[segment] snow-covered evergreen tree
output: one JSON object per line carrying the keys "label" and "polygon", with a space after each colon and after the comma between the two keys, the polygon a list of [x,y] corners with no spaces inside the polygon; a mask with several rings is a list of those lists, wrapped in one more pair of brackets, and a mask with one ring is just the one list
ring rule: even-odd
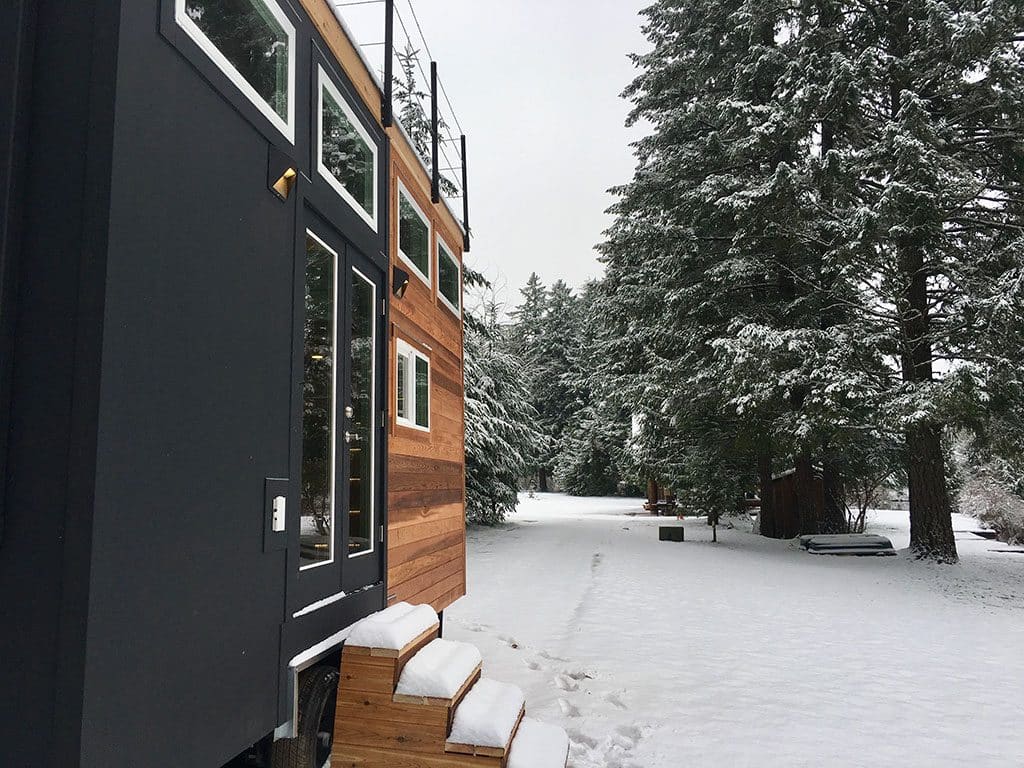
{"label": "snow-covered evergreen tree", "polygon": [[1021,257],[1022,148],[1021,3],[998,0],[959,3],[814,0],[780,4],[751,0],[661,0],[645,11],[652,52],[635,58],[641,73],[626,93],[635,103],[633,118],[650,121],[654,132],[637,144],[638,169],[632,183],[622,188],[606,245],[605,318],[617,330],[607,349],[607,376],[643,420],[638,438],[656,472],[686,486],[707,485],[711,463],[737,466],[721,478],[723,492],[755,462],[764,486],[774,466],[795,462],[806,482],[821,464],[830,503],[818,514],[804,497],[804,526],[826,531],[838,524],[844,484],[876,471],[864,457],[891,456],[888,446],[901,439],[912,498],[912,547],[921,557],[955,560],[942,440],[945,425],[974,407],[970,399],[1007,376],[993,372],[1020,355],[1004,342],[982,353],[978,345],[1019,300]]}
{"label": "snow-covered evergreen tree", "polygon": [[466,477],[467,519],[474,523],[497,524],[517,507],[519,480],[526,475],[542,437],[536,428],[537,415],[529,401],[529,395],[521,364],[507,348],[504,329],[498,325],[496,307],[487,305],[475,322],[468,323],[465,332]]}

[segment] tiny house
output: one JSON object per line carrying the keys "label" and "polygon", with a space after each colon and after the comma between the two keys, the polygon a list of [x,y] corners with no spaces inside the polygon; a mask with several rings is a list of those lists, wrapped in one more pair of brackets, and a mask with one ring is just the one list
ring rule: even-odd
{"label": "tiny house", "polygon": [[22,768],[219,768],[249,751],[279,768],[310,765],[313,757],[292,746],[311,701],[302,675],[316,664],[340,658],[347,627],[398,600],[430,605],[438,614],[465,593],[461,256],[469,245],[466,207],[458,217],[437,192],[438,157],[425,162],[391,112],[388,86],[379,82],[327,0],[13,0],[0,7],[0,239],[0,601],[1,765]]}

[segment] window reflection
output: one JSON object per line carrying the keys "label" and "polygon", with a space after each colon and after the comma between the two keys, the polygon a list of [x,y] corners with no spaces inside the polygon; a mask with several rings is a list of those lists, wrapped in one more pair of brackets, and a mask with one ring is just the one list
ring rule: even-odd
{"label": "window reflection", "polygon": [[335,255],[311,236],[307,236],[305,297],[303,415],[303,440],[300,547],[300,567],[308,567],[333,560],[334,487],[335,355]]}

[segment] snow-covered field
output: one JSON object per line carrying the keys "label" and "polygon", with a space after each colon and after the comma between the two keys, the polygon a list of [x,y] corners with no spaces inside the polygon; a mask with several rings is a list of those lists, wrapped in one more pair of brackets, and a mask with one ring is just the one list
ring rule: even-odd
{"label": "snow-covered field", "polygon": [[[549,494],[524,501],[505,528],[469,531],[469,595],[446,612],[446,637],[475,643],[483,652],[486,675],[522,686],[531,716],[563,725],[572,736],[571,767],[612,768],[926,766],[1024,766],[1024,555],[1000,552],[1008,547],[965,533],[979,526],[964,517],[954,522],[963,563],[954,567],[925,565],[906,558],[846,558],[810,556],[785,542],[768,541],[743,530],[721,530],[717,546],[701,521],[686,521],[686,544],[659,543],[656,526],[676,521],[637,516],[641,502],[621,499],[578,499]],[[905,549],[909,538],[906,513],[877,512],[869,527]]]}

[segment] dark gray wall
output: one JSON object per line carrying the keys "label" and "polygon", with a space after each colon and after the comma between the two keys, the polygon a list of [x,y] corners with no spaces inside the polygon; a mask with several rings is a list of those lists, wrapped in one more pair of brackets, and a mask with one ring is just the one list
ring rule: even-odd
{"label": "dark gray wall", "polygon": [[[110,158],[118,3],[38,2],[3,7],[6,14],[34,8],[39,35],[30,51],[32,82],[24,80],[16,111],[28,130],[14,157],[24,161],[24,176],[5,235],[5,265],[14,267],[3,309],[14,335],[1,365],[9,378],[11,404],[4,492],[6,528],[0,548],[0,589],[4,614],[0,626],[0,742],[4,766],[78,765],[93,480],[95,475],[96,418]],[[17,249],[8,250],[10,232],[16,233]],[[0,23],[6,36],[14,30]]]}

